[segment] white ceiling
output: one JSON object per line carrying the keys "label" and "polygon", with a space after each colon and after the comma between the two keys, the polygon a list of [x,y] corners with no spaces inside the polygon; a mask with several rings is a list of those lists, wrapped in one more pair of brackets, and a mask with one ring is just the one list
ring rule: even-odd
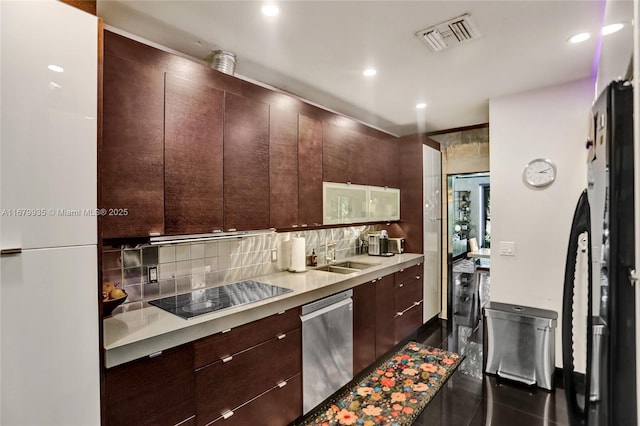
{"label": "white ceiling", "polygon": [[[581,44],[569,44],[566,39],[579,32],[590,31],[596,34],[601,25],[623,21],[627,24],[624,30],[606,37],[606,42],[628,44],[633,32],[630,24],[633,8],[632,0],[609,1],[605,17],[605,1],[560,0],[552,1],[531,0],[525,1],[276,1],[281,11],[278,17],[265,17],[261,12],[262,1],[98,1],[98,14],[109,25],[202,60],[216,49],[230,50],[238,55],[236,73],[289,92],[397,135],[434,131],[489,122],[488,103],[491,98],[594,76],[592,71],[601,37],[596,36]],[[480,38],[437,53],[432,52],[415,34],[419,30],[469,12],[482,34]],[[362,71],[373,66],[378,72],[374,78],[364,78]],[[428,107],[420,111],[414,107],[419,102],[426,102]]]}

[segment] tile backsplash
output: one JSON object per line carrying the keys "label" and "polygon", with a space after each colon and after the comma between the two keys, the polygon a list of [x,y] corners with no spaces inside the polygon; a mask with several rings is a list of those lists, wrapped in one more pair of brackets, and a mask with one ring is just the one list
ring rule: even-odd
{"label": "tile backsplash", "polygon": [[[218,241],[200,242],[154,246],[146,245],[133,247],[128,245],[104,247],[102,262],[103,282],[113,282],[124,289],[128,296],[126,303],[117,308],[114,313],[142,308],[144,302],[193,290],[274,273],[285,270],[288,264],[282,253],[282,243],[298,235],[305,238],[306,253],[308,257],[314,248],[320,265],[325,263],[325,241],[335,243],[335,256],[337,260],[355,255],[356,240],[374,227],[369,226],[337,228],[265,234]],[[158,282],[149,282],[149,268],[157,268]],[[274,251],[277,259],[272,262]]]}

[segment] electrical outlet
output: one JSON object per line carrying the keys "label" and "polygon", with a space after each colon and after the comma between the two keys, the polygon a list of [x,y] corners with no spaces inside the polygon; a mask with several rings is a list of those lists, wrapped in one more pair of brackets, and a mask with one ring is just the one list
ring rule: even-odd
{"label": "electrical outlet", "polygon": [[272,249],[271,252],[271,260],[272,262],[276,262],[277,260],[277,251],[276,249]]}
{"label": "electrical outlet", "polygon": [[148,268],[148,279],[150,283],[154,283],[158,282],[158,279],[157,266],[153,266]]}
{"label": "electrical outlet", "polygon": [[499,252],[501,256],[515,256],[515,242],[502,242],[502,240],[499,244]]}

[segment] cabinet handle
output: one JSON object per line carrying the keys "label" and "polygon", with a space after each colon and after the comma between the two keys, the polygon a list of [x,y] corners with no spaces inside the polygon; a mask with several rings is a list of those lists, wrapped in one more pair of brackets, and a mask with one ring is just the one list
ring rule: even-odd
{"label": "cabinet handle", "polygon": [[154,237],[159,236],[162,234],[159,232],[150,232],[147,234],[151,237]]}
{"label": "cabinet handle", "polygon": [[280,388],[282,388],[286,386],[287,385],[287,381],[282,381],[280,382],[276,385]]}
{"label": "cabinet handle", "polygon": [[307,227],[307,224],[302,224],[301,227]]}
{"label": "cabinet handle", "polygon": [[287,311],[281,311],[277,313],[277,315],[281,315],[285,313]]}
{"label": "cabinet handle", "polygon": [[225,363],[230,362],[233,358],[233,356],[228,356],[224,358],[222,358],[222,362]]}
{"label": "cabinet handle", "polygon": [[399,286],[401,289],[404,285],[404,283],[400,283]]}
{"label": "cabinet handle", "polygon": [[226,329],[221,331],[222,334],[230,332],[232,329],[230,328]]}
{"label": "cabinet handle", "polygon": [[422,263],[418,263],[417,266],[420,266],[421,264]]}
{"label": "cabinet handle", "polygon": [[[238,230],[235,228],[230,228],[229,227],[228,232],[235,232]],[[231,412],[232,414],[234,413],[232,412]]]}
{"label": "cabinet handle", "polygon": [[8,249],[2,249],[0,250],[0,254],[1,256],[16,255],[20,254],[22,250],[20,249],[22,248],[12,248]]}
{"label": "cabinet handle", "polygon": [[422,277],[420,275],[416,275],[415,278],[417,280],[418,280]]}
{"label": "cabinet handle", "polygon": [[230,410],[226,411],[227,412],[222,413],[222,416],[224,420],[228,419],[235,414],[234,413],[234,412]]}
{"label": "cabinet handle", "polygon": [[419,306],[421,303],[421,301],[417,301],[412,305],[417,306]]}
{"label": "cabinet handle", "polygon": [[400,311],[402,312],[397,312],[395,316],[396,317],[402,316],[404,313],[404,311]]}
{"label": "cabinet handle", "polygon": [[374,279],[370,282],[374,283],[378,280],[376,279]]}
{"label": "cabinet handle", "polygon": [[277,339],[280,340],[284,339],[286,337],[286,333],[282,333],[282,334],[277,335]]}
{"label": "cabinet handle", "polygon": [[161,355],[163,351],[159,351],[148,355],[149,358],[153,358],[157,357]]}

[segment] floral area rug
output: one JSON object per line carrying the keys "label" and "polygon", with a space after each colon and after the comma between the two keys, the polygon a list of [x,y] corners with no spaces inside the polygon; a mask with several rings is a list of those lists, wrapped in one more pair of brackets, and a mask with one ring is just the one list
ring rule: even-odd
{"label": "floral area rug", "polygon": [[322,407],[318,407],[310,417],[298,424],[306,426],[324,426],[347,425],[366,426],[383,425],[398,426],[411,425],[416,418],[464,359],[458,354],[412,342],[410,342],[400,350],[381,363],[370,373],[352,387],[341,392]]}

